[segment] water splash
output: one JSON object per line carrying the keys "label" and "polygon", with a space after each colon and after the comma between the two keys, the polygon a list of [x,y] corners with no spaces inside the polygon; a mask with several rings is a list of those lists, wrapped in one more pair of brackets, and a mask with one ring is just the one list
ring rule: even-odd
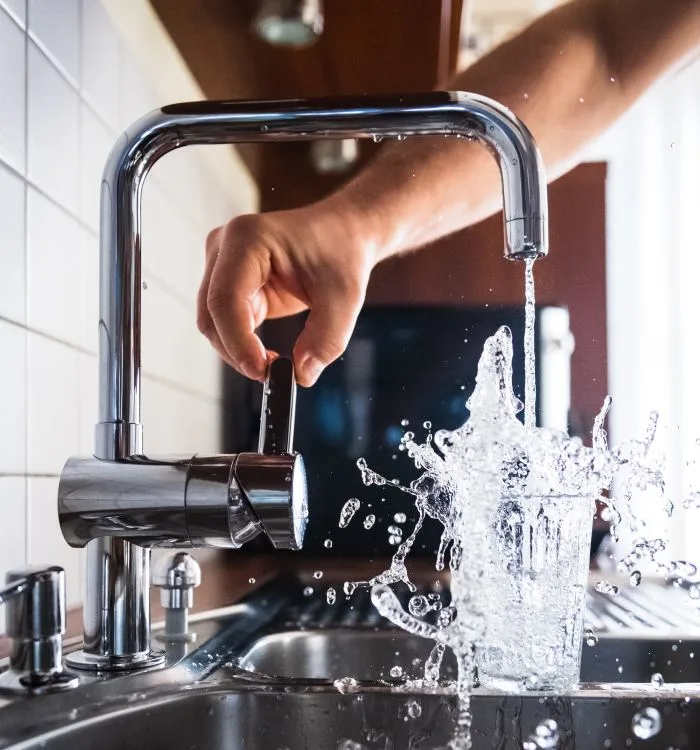
{"label": "water splash", "polygon": [[340,512],[339,525],[340,528],[344,528],[348,526],[360,506],[360,501],[355,498],[351,498],[344,504]]}
{"label": "water splash", "polygon": [[634,735],[640,739],[646,740],[655,736],[660,732],[663,725],[663,721],[660,713],[655,707],[647,707],[634,714],[632,721],[631,728]]}

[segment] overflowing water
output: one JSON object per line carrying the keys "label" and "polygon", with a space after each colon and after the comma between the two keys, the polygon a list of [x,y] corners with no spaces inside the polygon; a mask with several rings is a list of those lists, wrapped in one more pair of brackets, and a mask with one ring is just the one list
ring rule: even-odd
{"label": "overflowing water", "polygon": [[[612,399],[606,398],[593,424],[591,446],[561,431],[535,427],[534,261],[526,262],[525,399],[523,422],[517,417],[524,407],[512,390],[513,343],[509,328],[502,327],[484,343],[472,394],[467,401],[468,420],[454,431],[439,430],[420,443],[412,431],[405,431],[400,447],[413,461],[420,474],[406,487],[373,471],[361,457],[357,463],[365,486],[392,485],[412,497],[418,517],[409,534],[401,528],[407,517],[399,512],[387,529],[390,543],[398,545],[389,567],[368,581],[348,581],[342,587],[347,597],[359,586],[370,586],[372,602],[380,614],[405,631],[436,642],[424,666],[424,685],[438,684],[444,651],[449,645],[457,660],[458,731],[449,747],[454,750],[471,748],[469,696],[477,678],[482,685],[508,690],[569,690],[578,681],[591,523],[596,499],[605,503],[614,540],[623,528],[637,537],[631,549],[618,560],[618,569],[636,587],[641,581],[640,565],[650,562],[661,574],[681,582],[698,572],[690,562],[664,560],[665,540],[645,537],[644,525],[631,510],[637,492],[654,497],[669,516],[674,506],[664,497],[663,459],[652,450],[658,416],[652,412],[645,435],[610,449],[604,424]],[[443,609],[439,595],[412,595],[405,611],[391,587],[402,583],[415,593],[405,562],[427,516],[442,523],[443,531],[436,557],[436,570],[450,566],[452,603]],[[527,741],[532,748],[556,748],[559,734],[555,722],[540,724]],[[354,498],[343,506],[339,526],[346,527],[361,504]],[[597,591],[611,597],[618,593],[618,585],[602,579],[596,585]],[[687,498],[685,507],[700,507],[700,491]],[[639,712],[640,732],[651,723],[650,714]],[[598,636],[588,630],[584,642],[594,647]],[[366,516],[363,526],[370,529],[376,519]]]}

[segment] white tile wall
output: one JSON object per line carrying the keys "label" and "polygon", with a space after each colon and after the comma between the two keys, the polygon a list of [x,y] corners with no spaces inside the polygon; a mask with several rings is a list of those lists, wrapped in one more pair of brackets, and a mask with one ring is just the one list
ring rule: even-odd
{"label": "white tile wall", "polygon": [[[29,180],[76,216],[79,206],[79,145],[80,141],[79,122],[80,100],[77,92],[39,48],[30,39],[27,52],[27,172]],[[60,5],[63,0],[59,0],[56,4]]]}
{"label": "white tile wall", "polygon": [[26,186],[23,179],[0,162],[0,257],[0,316],[19,322],[25,321],[25,286],[26,264],[25,239],[25,206]]}
{"label": "white tile wall", "polygon": [[9,14],[0,12],[0,157],[24,174],[26,149],[25,140],[25,130],[26,116],[25,97],[26,39],[22,30]]}
{"label": "white tile wall", "polygon": [[0,474],[24,475],[26,471],[26,449],[27,437],[26,414],[27,377],[26,368],[26,355],[27,333],[25,329],[18,325],[0,320],[0,351],[2,355],[2,369],[0,397]]}
{"label": "white tile wall", "polygon": [[80,63],[80,14],[81,0],[28,0],[28,27],[30,35],[52,60],[74,83],[78,82]]}
{"label": "white tile wall", "polygon": [[[2,532],[2,544],[0,544],[0,570],[4,573],[9,570],[24,565],[27,558],[26,488],[27,480],[23,477],[0,477],[0,511],[3,517]],[[4,607],[0,607],[0,632],[4,631],[5,624]]]}
{"label": "white tile wall", "polygon": [[30,185],[27,196],[27,323],[32,328],[72,344],[79,344],[82,332],[80,323],[82,310],[80,263],[79,226],[73,217]]}
{"label": "white tile wall", "polygon": [[[59,472],[69,454],[92,452],[97,406],[98,226],[100,176],[107,152],[127,123],[163,103],[156,97],[162,70],[145,71],[125,40],[119,36],[100,0],[0,0],[0,514],[0,579],[9,568],[42,561],[64,565],[68,574],[68,603],[80,602],[83,557],[64,543],[56,519],[56,494]],[[221,183],[198,150],[177,152],[147,180],[144,200],[143,265],[147,288],[143,290],[143,417],[147,452],[217,451],[219,439],[220,392],[218,359],[196,330],[194,302],[203,263],[203,245],[207,230],[231,217],[235,210],[253,210],[239,196],[222,194]]]}

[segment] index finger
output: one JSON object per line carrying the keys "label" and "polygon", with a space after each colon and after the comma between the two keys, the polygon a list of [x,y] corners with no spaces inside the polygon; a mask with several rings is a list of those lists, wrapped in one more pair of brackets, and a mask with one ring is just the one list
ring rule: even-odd
{"label": "index finger", "polygon": [[222,248],[213,268],[207,296],[207,306],[220,340],[228,356],[242,373],[251,378],[261,380],[265,377],[267,358],[265,347],[255,332],[256,327],[266,317],[267,307],[263,288],[267,275],[259,254],[249,251],[240,254]]}

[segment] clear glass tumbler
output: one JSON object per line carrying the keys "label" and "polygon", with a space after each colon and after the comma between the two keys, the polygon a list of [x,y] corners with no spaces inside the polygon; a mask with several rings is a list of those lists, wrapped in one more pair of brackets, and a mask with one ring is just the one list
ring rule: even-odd
{"label": "clear glass tumbler", "polygon": [[528,690],[570,690],[579,682],[585,601],[594,502],[590,497],[548,496],[503,498],[488,543],[490,558],[486,573],[489,595],[484,616],[485,633],[475,651],[480,685],[513,693]]}

